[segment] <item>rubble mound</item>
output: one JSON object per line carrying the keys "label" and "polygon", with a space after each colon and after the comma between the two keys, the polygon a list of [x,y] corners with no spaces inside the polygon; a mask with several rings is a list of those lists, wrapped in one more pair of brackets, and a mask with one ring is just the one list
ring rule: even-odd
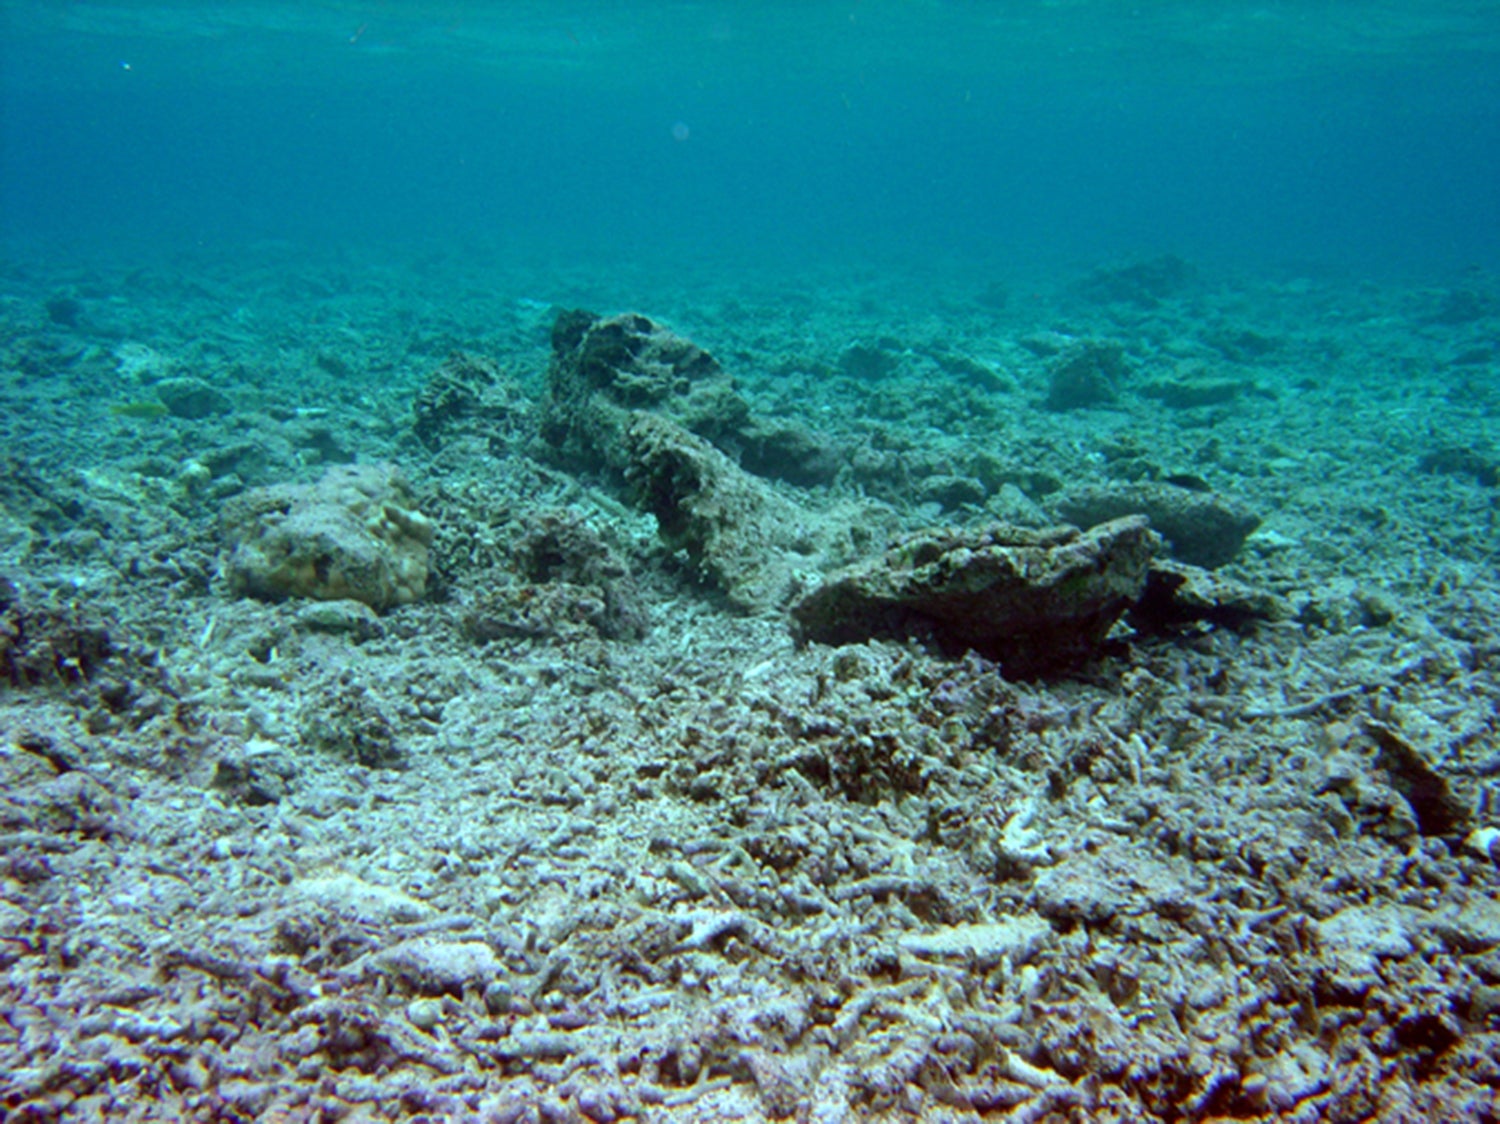
{"label": "rubble mound", "polygon": [[502,449],[513,443],[529,424],[529,407],[517,386],[494,361],[486,357],[455,350],[432,372],[413,403],[413,431],[419,442],[430,452],[436,453],[456,437],[471,435],[482,437],[492,450]]}
{"label": "rubble mound", "polygon": [[546,512],[529,521],[518,540],[511,556],[518,580],[502,583],[470,597],[460,624],[465,634],[480,643],[504,637],[551,637],[567,641],[590,635],[608,639],[639,639],[649,629],[649,610],[627,559],[594,528],[564,512]]}

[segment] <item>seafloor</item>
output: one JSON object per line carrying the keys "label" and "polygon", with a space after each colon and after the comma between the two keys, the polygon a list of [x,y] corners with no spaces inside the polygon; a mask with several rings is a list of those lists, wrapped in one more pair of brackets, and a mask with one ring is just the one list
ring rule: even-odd
{"label": "seafloor", "polygon": [[[1232,277],[1172,259],[1084,266],[1041,280],[895,268],[822,272],[597,269],[407,252],[389,259],[273,246],[92,265],[14,253],[0,265],[0,770],[0,1115],[6,1120],[968,1121],[972,1120],[1500,1120],[1500,535],[1500,286],[1483,272],[1396,283],[1304,270]],[[1241,520],[1191,552],[1181,527],[1158,546],[1218,585],[1196,611],[1140,615],[1129,595],[1076,647],[1043,661],[1054,621],[1032,621],[1024,644],[976,654],[891,613],[834,646],[808,639],[787,608],[838,566],[874,565],[890,539],[976,543],[1054,525],[1100,494],[1118,505],[1194,502]],[[700,412],[664,475],[609,447],[612,422],[560,416],[554,323],[570,309],[642,313],[648,334],[710,352],[736,419]],[[268,574],[246,544],[335,466],[356,463],[395,489],[365,527],[407,529],[408,565],[338,583],[339,545],[299,576]],[[745,415],[775,435],[782,458],[743,472]],[[760,570],[761,552],[803,551],[803,572]]]}

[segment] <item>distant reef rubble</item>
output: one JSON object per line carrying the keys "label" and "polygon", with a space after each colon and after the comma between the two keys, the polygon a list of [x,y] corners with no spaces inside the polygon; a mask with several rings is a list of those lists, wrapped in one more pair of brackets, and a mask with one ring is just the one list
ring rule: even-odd
{"label": "distant reef rubble", "polygon": [[[875,638],[917,638],[946,651],[975,650],[1022,674],[1064,671],[1095,658],[1122,621],[1153,628],[1208,622],[1240,626],[1284,612],[1276,598],[1232,587],[1207,573],[1232,559],[1261,520],[1241,504],[1210,492],[1158,481],[1062,490],[1049,500],[1050,529],[993,524],[966,530],[943,527],[881,536],[896,520],[876,501],[815,491],[836,479],[850,456],[800,425],[757,417],[724,368],[707,351],[642,314],[608,316],[567,309],[555,317],[545,396],[534,409],[518,399],[486,358],[457,352],[436,368],[414,402],[414,434],[435,451],[453,434],[478,426],[493,444],[511,444],[535,414],[533,452],[565,473],[604,483],[635,509],[652,517],[663,546],[685,557],[697,578],[741,611],[783,613],[802,642],[846,643]],[[230,590],[253,597],[353,601],[381,612],[426,594],[434,529],[399,472],[385,465],[333,467],[315,484],[256,488],[227,502],[220,516]],[[481,607],[467,617],[476,636],[509,627]],[[640,626],[615,622],[604,634],[634,635]],[[619,603],[619,586],[602,599]]]}

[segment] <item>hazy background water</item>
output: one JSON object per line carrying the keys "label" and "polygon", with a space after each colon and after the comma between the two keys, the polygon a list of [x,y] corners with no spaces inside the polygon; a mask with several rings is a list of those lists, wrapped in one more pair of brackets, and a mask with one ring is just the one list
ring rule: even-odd
{"label": "hazy background water", "polygon": [[596,260],[694,257],[700,264],[857,262],[885,256],[1025,270],[1165,251],[1227,265],[1407,272],[1495,266],[1500,255],[1500,4],[1445,0],[1368,2],[813,0],[803,3],[73,3],[4,3],[0,98],[0,232],[12,245],[131,250],[281,239],[312,244],[476,246],[490,252]]}

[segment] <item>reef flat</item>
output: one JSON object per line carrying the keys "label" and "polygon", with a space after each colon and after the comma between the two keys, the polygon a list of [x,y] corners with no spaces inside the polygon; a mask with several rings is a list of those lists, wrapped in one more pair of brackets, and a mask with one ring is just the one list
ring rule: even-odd
{"label": "reef flat", "polygon": [[0,1114],[8,1120],[958,1121],[1100,1119],[1495,1120],[1500,1081],[1500,439],[1500,286],[1488,275],[1378,281],[1331,274],[1220,275],[1173,258],[1111,263],[1046,278],[916,271],[602,270],[441,255],[323,254],[274,245],[142,262],[0,261],[0,970]]}

